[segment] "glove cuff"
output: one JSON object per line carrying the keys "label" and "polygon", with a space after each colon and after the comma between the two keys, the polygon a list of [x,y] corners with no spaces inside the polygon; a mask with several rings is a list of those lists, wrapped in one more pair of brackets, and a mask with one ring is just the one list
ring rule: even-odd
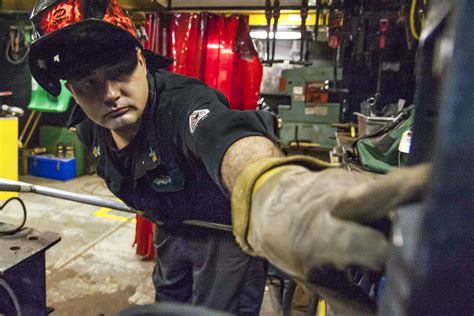
{"label": "glove cuff", "polygon": [[255,255],[247,240],[248,231],[251,214],[251,206],[252,196],[257,180],[266,174],[277,168],[280,170],[286,166],[299,166],[304,167],[312,171],[317,171],[336,166],[327,162],[307,156],[292,156],[290,157],[267,158],[256,161],[244,168],[237,178],[232,193],[231,203],[232,207],[232,220],[233,232],[237,242],[244,251],[250,254]]}

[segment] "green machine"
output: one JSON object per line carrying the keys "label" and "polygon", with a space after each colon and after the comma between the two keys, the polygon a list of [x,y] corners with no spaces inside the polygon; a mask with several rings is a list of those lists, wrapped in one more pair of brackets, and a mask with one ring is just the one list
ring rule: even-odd
{"label": "green machine", "polygon": [[[334,64],[330,62],[317,62],[310,67],[282,70],[282,81],[286,83],[286,94],[291,97],[291,105],[278,105],[278,113],[281,120],[280,137],[280,142],[283,147],[311,147],[323,150],[331,150],[336,144],[336,139],[335,135],[337,128],[330,127],[332,123],[338,123],[340,115],[340,103],[328,103],[329,95],[329,82],[334,80]],[[342,78],[342,69],[338,69],[337,78]]]}

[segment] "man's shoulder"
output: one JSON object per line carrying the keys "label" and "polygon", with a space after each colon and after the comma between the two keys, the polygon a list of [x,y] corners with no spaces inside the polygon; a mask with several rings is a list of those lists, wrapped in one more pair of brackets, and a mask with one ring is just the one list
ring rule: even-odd
{"label": "man's shoulder", "polygon": [[194,89],[192,88],[201,89],[209,89],[206,84],[199,79],[175,73],[160,69],[153,72],[156,84],[156,88],[162,93],[176,92],[182,89]]}
{"label": "man's shoulder", "polygon": [[220,102],[228,106],[227,98],[220,91],[209,86],[202,81],[196,78],[170,72],[163,70],[157,70],[154,75],[156,84],[156,89],[158,93],[166,98],[171,98],[176,101],[192,103],[199,99],[206,100],[216,99]]}

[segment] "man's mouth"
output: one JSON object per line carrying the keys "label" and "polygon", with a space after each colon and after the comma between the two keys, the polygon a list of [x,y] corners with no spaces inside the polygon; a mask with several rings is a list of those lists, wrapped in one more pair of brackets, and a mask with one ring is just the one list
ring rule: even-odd
{"label": "man's mouth", "polygon": [[112,119],[117,118],[123,115],[129,111],[129,107],[122,107],[117,109],[116,109],[107,113],[105,116],[105,117],[112,118]]}

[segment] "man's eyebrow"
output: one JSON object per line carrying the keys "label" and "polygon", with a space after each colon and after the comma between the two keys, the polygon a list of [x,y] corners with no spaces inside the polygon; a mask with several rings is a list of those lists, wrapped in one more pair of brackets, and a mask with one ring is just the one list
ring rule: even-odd
{"label": "man's eyebrow", "polygon": [[78,77],[70,79],[67,81],[73,82],[77,82],[82,81],[88,79],[88,78],[93,76],[93,74],[89,74],[87,75]]}

